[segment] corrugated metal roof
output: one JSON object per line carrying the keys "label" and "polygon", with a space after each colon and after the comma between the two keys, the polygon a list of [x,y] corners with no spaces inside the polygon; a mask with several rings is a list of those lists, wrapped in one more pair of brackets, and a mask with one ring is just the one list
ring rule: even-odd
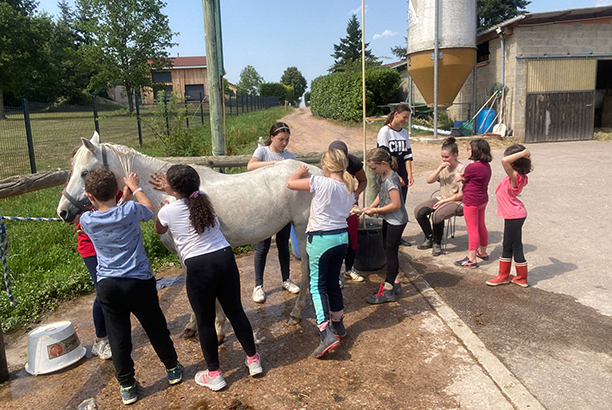
{"label": "corrugated metal roof", "polygon": [[612,6],[601,6],[599,7],[592,7],[553,11],[546,12],[530,13],[514,17],[488,29],[478,34],[479,38],[495,32],[498,28],[510,26],[522,26],[540,24],[593,19],[612,16]]}

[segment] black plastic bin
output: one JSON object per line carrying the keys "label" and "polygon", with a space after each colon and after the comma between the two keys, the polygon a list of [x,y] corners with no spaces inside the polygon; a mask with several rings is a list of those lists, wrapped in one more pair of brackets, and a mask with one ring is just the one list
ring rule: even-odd
{"label": "black plastic bin", "polygon": [[366,218],[364,223],[360,222],[358,234],[358,242],[356,255],[354,265],[357,270],[362,271],[375,271],[380,269],[386,265],[386,258],[383,244],[382,225],[382,218]]}

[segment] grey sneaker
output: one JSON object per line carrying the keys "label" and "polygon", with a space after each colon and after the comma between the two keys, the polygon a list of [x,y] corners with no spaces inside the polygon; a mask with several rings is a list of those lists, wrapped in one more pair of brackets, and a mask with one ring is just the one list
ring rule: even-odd
{"label": "grey sneaker", "polygon": [[331,325],[331,329],[332,331],[338,339],[342,339],[346,337],[347,333],[346,329],[343,324],[343,320],[342,318],[339,322],[334,321],[330,321]]}
{"label": "grey sneaker", "polygon": [[177,364],[174,368],[170,369],[166,369],[168,377],[168,381],[170,385],[174,385],[179,383],[182,381],[183,373],[183,367],[178,361]]}
{"label": "grey sneaker", "polygon": [[324,330],[320,332],[321,336],[321,340],[320,344],[314,352],[314,356],[318,359],[323,358],[327,354],[333,351],[338,347],[340,343],[338,339],[334,333],[330,329],[329,323]]}
{"label": "grey sneaker", "polygon": [[206,371],[201,371],[197,372],[195,377],[195,381],[198,385],[206,387],[214,391],[222,390],[227,384],[222,374],[220,373],[214,378],[209,375],[208,370],[204,370]]}
{"label": "grey sneaker", "polygon": [[127,405],[135,403],[138,399],[137,394],[137,386],[135,382],[132,386],[126,387],[121,386],[120,389],[123,404]]}
{"label": "grey sneaker", "polygon": [[263,290],[263,286],[259,285],[261,286],[257,286],[254,288],[252,298],[254,302],[259,303],[264,303],[266,299],[266,296]]}
{"label": "grey sneaker", "polygon": [[290,292],[291,293],[295,294],[299,293],[300,289],[296,284],[291,281],[291,279],[287,279],[286,281],[282,282],[282,288]]}
{"label": "grey sneaker", "polygon": [[402,287],[400,282],[394,282],[393,289],[393,293],[396,295],[400,295],[402,292]]}
{"label": "grey sneaker", "polygon": [[442,255],[443,251],[442,253],[441,245],[437,243],[433,243],[432,248],[432,256],[434,256],[434,257]]}
{"label": "grey sneaker", "polygon": [[379,304],[397,300],[395,298],[394,289],[390,289],[388,290],[384,288],[384,282],[380,287],[377,293],[367,298],[367,302],[371,304]]}
{"label": "grey sneaker", "polygon": [[353,266],[348,272],[346,271],[345,270],[343,274],[344,278],[349,279],[355,282],[362,282],[365,280],[364,277],[357,273],[357,272]]}
{"label": "grey sneaker", "polygon": [[263,370],[260,359],[259,354],[256,353],[255,358],[251,359],[247,356],[245,359],[245,364],[248,368],[249,370],[249,375],[252,376],[260,375],[263,371]]}
{"label": "grey sneaker", "polygon": [[426,238],[425,241],[417,246],[417,249],[423,250],[424,249],[428,249],[432,248],[433,242],[432,238]]}
{"label": "grey sneaker", "polygon": [[112,358],[112,353],[111,349],[110,344],[107,338],[98,340],[93,344],[92,349],[92,355],[100,357],[103,360],[107,360]]}

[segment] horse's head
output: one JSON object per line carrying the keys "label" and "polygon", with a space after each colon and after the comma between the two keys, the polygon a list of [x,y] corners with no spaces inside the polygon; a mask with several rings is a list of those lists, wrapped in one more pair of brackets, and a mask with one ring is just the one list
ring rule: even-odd
{"label": "horse's head", "polygon": [[117,177],[119,186],[123,186],[122,174],[117,172],[116,161],[110,150],[99,142],[99,136],[96,131],[90,141],[82,137],[82,145],[72,159],[72,165],[71,176],[68,183],[63,192],[57,210],[58,215],[66,222],[73,222],[75,218],[91,205],[85,194],[84,181],[85,177],[89,171],[101,168],[107,168],[114,172]]}

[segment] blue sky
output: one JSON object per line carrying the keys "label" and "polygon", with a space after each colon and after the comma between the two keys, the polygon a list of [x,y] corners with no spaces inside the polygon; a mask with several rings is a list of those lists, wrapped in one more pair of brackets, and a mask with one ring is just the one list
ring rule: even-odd
{"label": "blue sky", "polygon": [[[278,82],[287,67],[296,66],[303,74],[309,85],[314,78],[327,73],[327,69],[333,64],[333,45],[346,35],[346,26],[353,12],[361,22],[361,0],[298,1],[276,0],[221,0],[224,58],[228,81],[238,83],[241,70],[249,64],[268,82]],[[390,52],[391,47],[404,43],[407,21],[407,0],[371,0],[366,2],[366,40],[374,54],[386,63],[398,60]],[[171,56],[186,56],[205,55],[205,49],[202,8],[201,0],[168,0],[164,11],[169,17],[171,30],[181,33],[173,39],[178,45],[169,51]],[[612,4],[612,0],[533,0],[527,8],[529,12],[537,12]],[[59,13],[56,0],[39,0],[39,9],[55,16]]]}

